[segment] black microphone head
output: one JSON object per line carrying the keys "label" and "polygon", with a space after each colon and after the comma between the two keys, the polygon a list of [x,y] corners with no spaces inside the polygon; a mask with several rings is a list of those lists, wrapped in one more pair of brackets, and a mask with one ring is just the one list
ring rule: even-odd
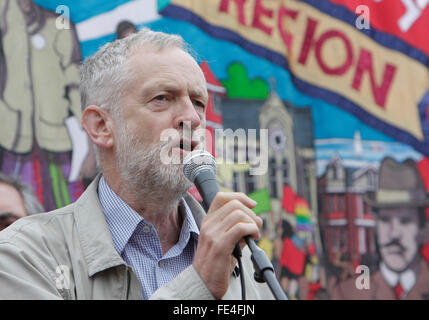
{"label": "black microphone head", "polygon": [[194,184],[195,178],[200,171],[207,170],[211,170],[215,175],[216,171],[216,161],[214,157],[210,153],[205,150],[196,150],[189,153],[185,158],[183,164],[183,172],[186,178],[190,180]]}

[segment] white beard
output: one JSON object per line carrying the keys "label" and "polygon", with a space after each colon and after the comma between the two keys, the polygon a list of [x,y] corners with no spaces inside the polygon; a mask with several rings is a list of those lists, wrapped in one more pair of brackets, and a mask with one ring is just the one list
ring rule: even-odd
{"label": "white beard", "polygon": [[162,201],[166,205],[169,201],[172,206],[177,205],[178,201],[184,196],[192,184],[183,174],[181,160],[173,158],[172,164],[164,164],[161,158],[161,150],[166,150],[163,148],[172,148],[166,143],[161,142],[145,145],[132,133],[128,129],[125,125],[119,124],[119,141],[116,151],[117,163],[119,172],[126,185],[127,192],[131,193],[137,199],[143,199],[150,197],[155,200]]}

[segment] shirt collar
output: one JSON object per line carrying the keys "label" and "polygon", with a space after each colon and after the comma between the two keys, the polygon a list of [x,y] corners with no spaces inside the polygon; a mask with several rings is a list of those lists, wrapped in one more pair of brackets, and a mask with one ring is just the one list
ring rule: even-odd
{"label": "shirt collar", "polygon": [[[108,225],[111,232],[115,248],[119,254],[121,254],[129,240],[140,223],[150,224],[148,222],[144,222],[144,219],[110,188],[103,176],[102,176],[99,182],[98,191],[100,202]],[[184,248],[188,241],[191,233],[195,234],[196,240],[199,234],[199,230],[192,214],[191,210],[185,200],[182,198],[179,205],[179,209],[185,217],[182,226],[178,243]]]}
{"label": "shirt collar", "polygon": [[110,188],[103,176],[102,176],[99,182],[98,191],[100,202],[108,225],[111,232],[116,251],[121,254],[125,246],[128,242],[140,222],[144,219],[139,215],[121,198]]}
{"label": "shirt collar", "polygon": [[398,281],[405,292],[409,292],[414,285],[416,281],[416,275],[414,271],[410,269],[407,270],[401,273],[397,273],[391,270],[383,263],[381,263],[380,266],[380,270],[384,278],[388,283],[391,288],[395,287],[398,283]]}
{"label": "shirt collar", "polygon": [[180,213],[184,216],[183,222],[180,234],[178,243],[182,245],[180,249],[184,249],[189,240],[189,238],[192,232],[194,234],[196,241],[198,238],[199,234],[199,230],[192,213],[191,210],[186,202],[184,198],[182,198],[179,205],[179,209]]}

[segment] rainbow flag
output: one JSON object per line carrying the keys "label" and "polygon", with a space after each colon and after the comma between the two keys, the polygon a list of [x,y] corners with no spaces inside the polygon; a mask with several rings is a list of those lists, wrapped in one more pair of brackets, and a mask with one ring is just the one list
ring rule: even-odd
{"label": "rainbow flag", "polygon": [[313,226],[311,222],[311,212],[308,204],[306,200],[298,196],[296,196],[295,203],[295,213],[297,221],[297,231],[313,231]]}

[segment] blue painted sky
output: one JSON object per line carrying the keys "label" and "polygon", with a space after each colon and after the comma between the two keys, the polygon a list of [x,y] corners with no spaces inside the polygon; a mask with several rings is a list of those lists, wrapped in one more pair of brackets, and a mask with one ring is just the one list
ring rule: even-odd
{"label": "blue painted sky", "polygon": [[371,164],[378,165],[385,156],[390,156],[401,162],[409,158],[413,159],[418,162],[422,159],[422,155],[409,146],[401,143],[395,142],[367,141],[362,141],[360,153],[357,151],[353,140],[349,139],[336,139],[337,141],[331,141],[327,140],[323,141],[316,141],[315,144],[317,164],[317,176],[321,176],[326,171],[326,166],[334,156],[338,156],[343,160],[345,167],[357,168],[361,168]]}
{"label": "blue painted sky", "polygon": [[70,10],[70,18],[74,23],[78,23],[99,14],[110,11],[122,4],[129,2],[131,0],[83,0],[85,1],[77,0],[32,0],[41,6],[53,11],[60,5],[66,5]]}

